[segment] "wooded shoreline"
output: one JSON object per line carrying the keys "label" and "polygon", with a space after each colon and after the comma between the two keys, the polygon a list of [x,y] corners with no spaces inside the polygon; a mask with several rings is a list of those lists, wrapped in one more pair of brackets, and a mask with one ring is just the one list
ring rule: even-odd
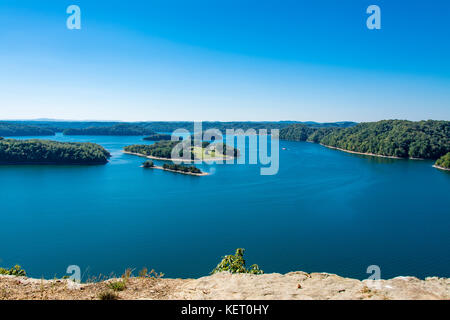
{"label": "wooded shoreline", "polygon": [[393,159],[399,159],[420,160],[425,160],[427,159],[419,158],[411,158],[413,157],[406,158],[402,157],[390,156],[383,155],[371,153],[365,153],[354,151],[344,149],[336,147],[330,146],[320,143],[320,145],[321,145],[328,148],[337,150],[349,153],[363,155],[379,157]]}

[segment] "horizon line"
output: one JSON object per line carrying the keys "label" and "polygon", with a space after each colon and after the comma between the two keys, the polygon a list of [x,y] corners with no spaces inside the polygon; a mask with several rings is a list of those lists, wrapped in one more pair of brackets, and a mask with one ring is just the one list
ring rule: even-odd
{"label": "horizon line", "polygon": [[386,120],[393,120],[420,121],[426,121],[430,120],[441,121],[450,121],[443,119],[427,119],[415,120],[395,118],[389,118],[377,120],[365,121],[344,120],[330,121],[301,120],[121,120],[89,119],[78,120],[74,119],[66,119],[44,118],[35,118],[27,119],[21,118],[23,119],[0,119],[0,122],[24,121],[37,122],[39,121],[44,122],[106,122],[104,123],[112,122],[135,123],[158,122],[219,122],[223,123],[232,122],[244,122],[267,123],[283,123],[281,122],[314,123],[322,124],[329,123],[353,123],[374,122]]}

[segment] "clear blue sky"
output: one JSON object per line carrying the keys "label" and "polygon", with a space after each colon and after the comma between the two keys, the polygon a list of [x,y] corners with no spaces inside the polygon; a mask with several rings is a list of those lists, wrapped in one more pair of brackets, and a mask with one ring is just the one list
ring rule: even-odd
{"label": "clear blue sky", "polygon": [[[450,1],[382,0],[308,0],[269,1],[261,0],[152,0],[104,1],[82,0],[0,0],[0,119],[29,119],[38,118],[118,120],[133,121],[156,120],[229,120],[372,121],[389,118],[417,120],[424,119],[450,120]],[[380,5],[382,15],[382,30],[368,30],[366,26],[366,8],[372,4]],[[82,30],[66,29],[66,8],[72,4],[80,5],[82,15]]]}

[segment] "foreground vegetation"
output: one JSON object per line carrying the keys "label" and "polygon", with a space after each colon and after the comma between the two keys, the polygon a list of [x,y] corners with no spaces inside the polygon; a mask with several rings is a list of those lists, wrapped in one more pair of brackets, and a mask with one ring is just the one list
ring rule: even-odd
{"label": "foreground vegetation", "polygon": [[[212,274],[220,272],[241,273],[258,274],[262,274],[265,272],[260,269],[258,265],[254,264],[247,268],[244,256],[245,249],[241,248],[237,248],[234,255],[227,255],[223,257],[221,261],[211,273]],[[111,281],[107,283],[107,288],[114,292],[123,291],[127,288],[127,283],[133,276],[133,269],[127,268],[119,280]],[[26,276],[26,272],[20,265],[16,265],[10,269],[0,268],[0,275]],[[137,275],[141,278],[147,278],[147,277],[155,279],[162,278],[165,274],[156,272],[153,269],[149,272],[147,268],[142,268]],[[105,292],[105,299],[110,292]],[[168,168],[175,168],[168,164]],[[67,279],[66,275],[63,279]],[[197,168],[193,167],[188,167],[191,168]]]}
{"label": "foreground vegetation", "polygon": [[0,266],[0,275],[4,275],[21,276],[26,276],[26,272],[21,266],[17,265],[14,266],[9,269],[1,268]]}
{"label": "foreground vegetation", "polygon": [[90,143],[66,143],[47,140],[40,140],[36,139],[28,140],[22,140],[6,139],[0,138],[0,164],[103,164],[107,162],[111,154],[98,144]]}
{"label": "foreground vegetation", "polygon": [[255,264],[251,265],[250,268],[246,268],[246,263],[244,259],[244,253],[245,249],[240,248],[239,247],[234,255],[226,255],[222,260],[211,273],[212,274],[225,271],[232,273],[239,273],[260,274],[264,274],[263,270],[259,269],[259,266]]}
{"label": "foreground vegetation", "polygon": [[[244,249],[237,249],[236,254],[225,257],[213,271],[214,275],[193,279],[165,279],[163,274],[143,268],[137,276],[133,275],[133,269],[127,269],[120,278],[114,275],[89,278],[80,284],[66,278],[49,280],[28,278],[24,279],[8,276],[0,276],[0,300],[123,300],[150,300],[209,299],[223,300],[238,299],[245,300],[278,299],[336,299],[340,300],[347,299],[413,300],[434,299],[448,300],[450,296],[449,290],[450,278],[431,277],[421,280],[414,277],[405,277],[383,280],[383,285],[355,279],[345,278],[330,273],[311,273],[296,271],[285,274],[272,273],[265,274],[255,265],[246,269],[244,257]],[[25,276],[25,272],[18,266],[10,269],[0,269],[0,275]]]}
{"label": "foreground vegetation", "polygon": [[403,120],[384,120],[382,121],[367,123],[361,123],[348,128],[312,128],[302,125],[296,124],[284,129],[280,133],[280,138],[285,140],[302,141],[309,141],[354,152],[396,157],[407,158],[437,159],[450,151],[450,121],[435,121],[431,120],[415,122]]}
{"label": "foreground vegetation", "polygon": [[440,158],[436,161],[435,166],[447,169],[450,169],[450,152]]}

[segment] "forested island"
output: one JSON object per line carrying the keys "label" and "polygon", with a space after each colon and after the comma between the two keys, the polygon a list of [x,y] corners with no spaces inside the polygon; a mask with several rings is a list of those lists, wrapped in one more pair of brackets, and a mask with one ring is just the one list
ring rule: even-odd
{"label": "forested island", "polygon": [[162,167],[154,165],[153,161],[147,160],[142,165],[143,168],[148,168],[161,169],[167,171],[192,175],[201,176],[207,175],[207,173],[202,172],[202,171],[194,166],[187,166],[175,164],[163,164],[163,166]]}
{"label": "forested island", "polygon": [[[191,146],[191,140],[189,139],[180,143],[188,143],[190,146],[190,155],[186,157],[192,161],[197,159],[213,161],[216,160],[227,160],[227,151],[232,154],[233,159],[239,155],[239,151],[235,148],[230,147],[221,142],[213,145],[209,142],[203,141],[201,147]],[[166,160],[172,160],[172,150],[180,141],[160,141],[150,145],[132,145],[124,147],[124,152],[155,159]],[[180,149],[177,159],[183,159],[183,148]],[[216,154],[214,149],[220,152]]]}
{"label": "forested island", "polygon": [[108,127],[104,126],[83,128],[79,128],[65,129],[63,132],[64,135],[91,135],[122,136],[135,136],[150,135],[156,133],[152,130],[144,127],[140,125],[128,124],[118,124]]}
{"label": "forested island", "polygon": [[0,164],[77,164],[81,165],[96,164],[103,164],[107,163],[110,156],[109,152],[99,145],[92,143],[65,143],[47,140],[40,140],[36,139],[28,140],[20,140],[0,138]]}
{"label": "forested island", "polygon": [[171,135],[167,134],[153,134],[149,136],[143,138],[143,140],[148,141],[158,141],[167,140],[165,141],[171,140]]}
{"label": "forested island", "polygon": [[55,131],[50,129],[44,128],[37,126],[21,124],[12,123],[0,122],[0,136],[6,137],[11,136],[53,136],[55,133]]}
{"label": "forested island", "polygon": [[280,139],[298,141],[307,141],[319,143],[325,146],[358,153],[391,157],[402,158],[431,159],[435,160],[450,152],[450,121],[436,121],[432,120],[415,122],[404,120],[384,120],[379,122],[362,123],[346,128],[313,128],[300,124],[295,124],[280,131]]}
{"label": "forested island", "polygon": [[437,168],[446,170],[450,170],[450,152],[447,153],[447,154],[441,157],[436,161],[435,166]]}
{"label": "forested island", "polygon": [[167,164],[167,163],[162,165],[165,170],[173,171],[177,171],[185,173],[202,174],[203,172],[199,169],[194,166],[186,166],[175,164]]}

